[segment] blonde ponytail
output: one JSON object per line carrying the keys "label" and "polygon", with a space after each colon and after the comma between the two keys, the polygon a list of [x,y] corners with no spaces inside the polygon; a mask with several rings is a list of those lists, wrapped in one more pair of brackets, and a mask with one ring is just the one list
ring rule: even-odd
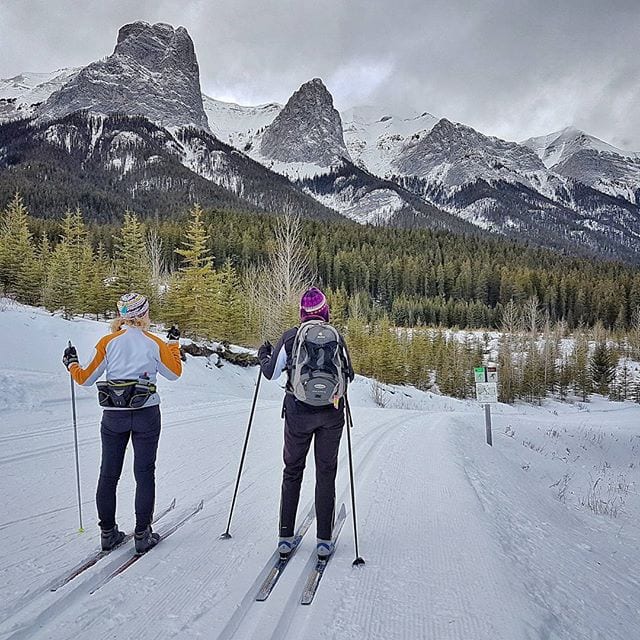
{"label": "blonde ponytail", "polygon": [[111,321],[110,327],[111,333],[116,333],[122,329],[123,325],[134,327],[143,330],[149,330],[150,326],[150,320],[148,314],[145,314],[144,316],[136,318],[128,319],[120,317],[120,316]]}

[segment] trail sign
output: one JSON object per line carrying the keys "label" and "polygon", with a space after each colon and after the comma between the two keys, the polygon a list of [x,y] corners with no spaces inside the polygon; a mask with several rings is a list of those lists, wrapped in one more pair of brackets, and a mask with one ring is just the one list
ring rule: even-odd
{"label": "trail sign", "polygon": [[479,403],[497,403],[498,400],[497,395],[497,384],[494,382],[485,382],[481,383],[476,383],[476,397]]}
{"label": "trail sign", "polygon": [[479,367],[474,368],[474,375],[476,386],[476,398],[479,403],[484,404],[485,410],[485,418],[486,438],[487,444],[492,445],[491,410],[491,404],[498,402],[497,384],[498,380],[497,369],[496,364],[491,363],[487,366]]}
{"label": "trail sign", "polygon": [[474,368],[474,376],[476,384],[481,383],[485,383],[489,382],[496,383],[498,382],[497,367],[491,364],[484,367],[478,367]]}

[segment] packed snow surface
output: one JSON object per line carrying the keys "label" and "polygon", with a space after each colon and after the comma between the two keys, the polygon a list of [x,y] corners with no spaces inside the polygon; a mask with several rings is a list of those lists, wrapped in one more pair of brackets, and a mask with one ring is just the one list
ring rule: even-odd
{"label": "packed snow surface", "polygon": [[[384,408],[373,403],[370,381],[359,376],[351,388],[359,544],[366,566],[353,568],[354,549],[345,437],[337,479],[337,500],[346,503],[350,515],[312,606],[298,605],[306,568],[315,553],[313,526],[267,602],[253,602],[256,580],[275,549],[281,469],[282,427],[280,416],[282,390],[277,383],[262,383],[229,540],[217,539],[225,529],[257,371],[188,357],[183,377],[175,383],[160,382],[164,418],[157,465],[157,511],[176,499],[176,509],[157,524],[158,531],[203,499],[204,510],[138,562],[92,595],[89,591],[133,552],[130,546],[118,550],[54,593],[47,586],[99,546],[94,500],[100,455],[99,418],[95,389],[77,388],[79,448],[85,533],[78,533],[69,379],[59,359],[69,338],[77,345],[82,360],[89,359],[96,340],[108,331],[105,322],[60,319],[43,311],[4,303],[0,315],[0,404],[1,530],[0,639],[214,638],[470,640],[585,639],[630,640],[637,637],[640,608],[639,406],[594,399],[591,403],[493,406],[494,447],[484,444],[483,410],[474,403],[400,387],[384,387],[378,397]],[[118,493],[118,521],[123,531],[132,531],[134,485],[129,451]],[[301,497],[300,514],[311,506],[313,465],[310,459]]]}

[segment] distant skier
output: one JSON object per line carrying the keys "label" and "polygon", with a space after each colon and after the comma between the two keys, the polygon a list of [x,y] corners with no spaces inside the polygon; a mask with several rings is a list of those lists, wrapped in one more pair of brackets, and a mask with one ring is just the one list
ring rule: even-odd
{"label": "distant skier", "polygon": [[325,295],[314,286],[303,294],[300,304],[301,326],[286,330],[274,348],[267,340],[259,349],[258,356],[262,372],[267,379],[277,378],[285,369],[288,377],[283,407],[285,423],[284,432],[284,466],[281,497],[278,547],[281,557],[285,557],[293,550],[295,521],[306,458],[313,438],[316,469],[315,503],[317,522],[317,552],[320,557],[328,557],[334,551],[331,539],[335,505],[335,483],[339,445],[345,420],[344,397],[347,383],[353,380],[354,374],[346,345],[341,335],[329,323],[329,309]]}
{"label": "distant skier", "polygon": [[116,525],[116,488],[121,474],[126,447],[131,436],[134,452],[134,473],[136,480],[135,509],[136,513],[135,546],[136,553],[144,553],[157,544],[160,535],[152,531],[151,525],[155,502],[155,462],[161,427],[160,400],[155,386],[157,373],[172,381],[182,374],[179,344],[180,331],[174,326],[168,333],[168,344],[147,331],[150,325],[148,300],[141,294],[129,293],[122,296],[118,302],[119,316],[111,323],[111,333],[98,341],[93,358],[86,367],[80,367],[75,346],[64,350],[63,361],[76,383],[85,386],[93,385],[104,372],[107,380],[97,382],[99,401],[104,410],[101,422],[102,457],[96,497],[102,549],[109,550],[121,543],[126,535]]}

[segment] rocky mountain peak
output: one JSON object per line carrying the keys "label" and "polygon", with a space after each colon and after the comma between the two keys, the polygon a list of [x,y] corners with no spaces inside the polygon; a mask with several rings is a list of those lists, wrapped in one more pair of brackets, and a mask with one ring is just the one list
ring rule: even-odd
{"label": "rocky mountain peak", "polygon": [[545,167],[537,156],[528,148],[493,137],[485,136],[469,126],[454,123],[444,118],[436,123],[431,130],[415,134],[408,139],[392,166],[400,175],[414,175],[422,177],[438,175],[439,179],[450,186],[458,186],[479,178],[495,180],[520,181],[528,182],[522,175],[537,172],[545,172]]}
{"label": "rocky mountain peak", "polygon": [[84,68],[72,79],[46,101],[37,112],[40,119],[53,119],[81,110],[105,114],[118,113],[144,116],[165,126],[194,126],[208,130],[208,122],[204,111],[200,87],[199,68],[192,41],[186,29],[162,23],[151,25],[145,22],[135,22],[123,26],[119,31],[116,46],[111,55]]}
{"label": "rocky mountain peak", "polygon": [[340,115],[333,105],[333,98],[320,78],[315,78],[301,86],[291,97],[270,126],[265,131],[262,138],[260,152],[264,157],[283,162],[292,162],[309,163],[321,166],[329,166],[338,158],[349,158],[344,140],[342,123]]}

